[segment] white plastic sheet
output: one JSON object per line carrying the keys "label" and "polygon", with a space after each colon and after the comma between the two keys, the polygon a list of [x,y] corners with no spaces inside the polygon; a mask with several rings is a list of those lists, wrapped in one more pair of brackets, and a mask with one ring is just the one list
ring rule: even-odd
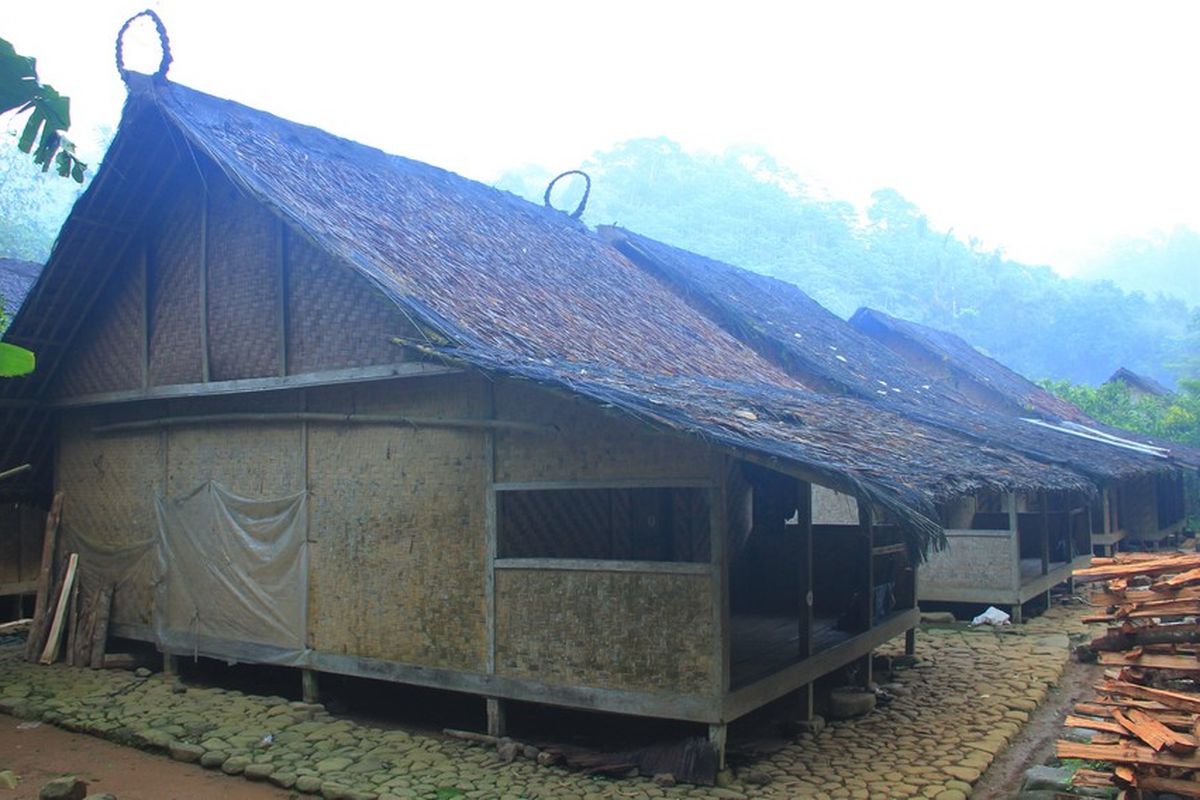
{"label": "white plastic sheet", "polygon": [[987,624],[998,626],[1006,625],[1010,624],[1010,615],[1007,613],[993,606],[989,606],[983,613],[977,616],[972,620],[971,625],[976,626]]}
{"label": "white plastic sheet", "polygon": [[302,666],[306,656],[308,554],[306,493],[273,499],[250,499],[236,495],[211,480],[180,498],[156,498],[157,533],[144,540],[115,544],[64,524],[65,547],[79,554],[82,585],[95,588],[110,583],[116,587],[115,603],[130,602],[130,612],[148,623],[159,647],[165,651]]}
{"label": "white plastic sheet", "polygon": [[156,600],[155,627],[160,646],[169,651],[234,656],[221,642],[263,646],[254,651],[254,660],[291,664],[304,663],[308,571],[306,493],[275,499],[251,499],[238,496],[211,480],[181,498],[156,498],[159,533],[159,567],[162,578]]}

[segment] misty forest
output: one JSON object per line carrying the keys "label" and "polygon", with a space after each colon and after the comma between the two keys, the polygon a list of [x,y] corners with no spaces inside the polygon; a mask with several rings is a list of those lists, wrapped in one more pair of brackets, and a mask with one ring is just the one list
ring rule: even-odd
{"label": "misty forest", "polygon": [[[844,318],[863,305],[961,335],[980,350],[1105,417],[1152,433],[1192,439],[1196,432],[1200,392],[1185,379],[1200,376],[1200,281],[1186,280],[1200,260],[1200,234],[1180,229],[1157,238],[1118,242],[1091,268],[1091,274],[1120,278],[1122,286],[1109,279],[1064,278],[1048,266],[1019,263],[954,230],[936,230],[918,207],[893,188],[876,190],[865,210],[821,195],[763,150],[748,146],[715,154],[690,152],[667,138],[629,140],[591,157],[584,166],[594,181],[583,220],[590,224],[617,224],[655,238],[791,282]],[[49,178],[13,147],[0,148],[0,254],[39,261],[47,258],[55,233],[79,190],[72,182]],[[1154,401],[1139,403],[1118,390],[1094,391],[1120,365],[1182,390],[1174,405]],[[530,165],[504,174],[496,185],[539,203],[555,170]],[[574,207],[583,183],[563,181],[553,200],[558,207]],[[1161,421],[1169,409],[1172,422],[1165,430]]]}

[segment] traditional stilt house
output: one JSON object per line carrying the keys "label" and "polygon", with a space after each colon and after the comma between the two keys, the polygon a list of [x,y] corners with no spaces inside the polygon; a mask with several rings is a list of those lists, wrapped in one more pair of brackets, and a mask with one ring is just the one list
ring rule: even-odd
{"label": "traditional stilt house", "polygon": [[[1018,417],[1016,406],[999,405],[977,386],[931,378],[924,362],[912,363],[824,309],[795,286],[674,248],[614,227],[601,233],[627,256],[674,286],[696,306],[798,380],[826,392],[870,401],[968,441],[972,451],[1014,450],[1041,462],[1066,466],[1100,487],[1116,480],[1136,481],[1177,474],[1175,464],[1159,449],[1107,434],[1091,438],[1061,426],[1035,426]],[[1091,531],[1092,491],[1064,491],[1048,483],[1003,493],[975,492],[945,501],[939,510],[950,546],[922,567],[919,596],[923,600],[1010,605],[1019,616],[1021,605],[1069,578],[1072,568],[1085,564],[1092,552]],[[1001,378],[1030,390],[1054,418],[1084,419],[1082,412],[1001,367]]]}
{"label": "traditional stilt house", "polygon": [[1194,470],[1200,459],[1194,449],[1110,428],[1090,418],[1077,407],[1055,396],[976,349],[957,336],[866,308],[859,310],[850,321],[854,327],[882,343],[927,375],[930,381],[954,386],[982,405],[1018,417],[1041,432],[1065,433],[1084,441],[1095,440],[1126,451],[1141,451],[1163,457],[1156,468],[1138,469],[1131,463],[1128,469],[1109,470],[1107,475],[1098,474],[1101,490],[1089,510],[1093,544],[1101,552],[1112,553],[1125,539],[1145,547],[1156,547],[1177,534],[1185,523],[1184,470]]}
{"label": "traditional stilt house", "polygon": [[[1072,471],[999,448],[986,450],[877,404],[817,392],[715,322],[673,287],[606,244],[572,218],[424,164],[388,154],[154,77],[129,74],[130,94],[111,151],[60,233],[54,254],[7,337],[40,352],[39,371],[1,387],[6,460],[31,458],[38,492],[64,491],[64,547],[80,554],[85,585],[112,585],[114,633],[154,643],[167,654],[197,654],[448,688],[486,698],[490,729],[502,731],[504,702],[517,700],[705,723],[719,750],[729,721],[810,685],[821,675],[862,659],[868,676],[871,649],[916,625],[915,562],[942,538],[935,504],[966,493],[1044,487],[1083,492],[1088,484]],[[854,512],[829,523],[813,517],[815,486],[852,498]]]}
{"label": "traditional stilt house", "polygon": [[1108,384],[1120,383],[1125,385],[1133,398],[1140,399],[1145,397],[1166,398],[1171,396],[1171,391],[1153,378],[1139,374],[1121,366],[1104,382]]}

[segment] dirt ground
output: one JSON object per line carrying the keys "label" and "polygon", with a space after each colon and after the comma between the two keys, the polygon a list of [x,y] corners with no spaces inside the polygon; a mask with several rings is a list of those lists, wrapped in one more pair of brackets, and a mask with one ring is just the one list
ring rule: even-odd
{"label": "dirt ground", "polygon": [[1103,678],[1103,668],[1096,664],[1081,664],[1072,659],[1068,663],[1058,684],[1049,692],[1045,701],[1031,716],[1029,720],[973,787],[972,800],[1006,800],[1014,795],[1014,788],[1021,785],[1024,771],[1033,766],[1043,764],[1055,754],[1055,742],[1063,735],[1063,721],[1075,702],[1088,700],[1094,693],[1093,686]]}
{"label": "dirt ground", "polygon": [[208,770],[114,744],[88,735],[71,733],[48,724],[28,722],[0,714],[0,766],[17,774],[21,781],[16,790],[0,789],[0,800],[36,799],[41,785],[62,774],[73,774],[88,782],[88,792],[110,792],[120,800],[207,800],[217,797],[227,800],[283,800],[292,794],[273,786],[232,779],[217,771]]}

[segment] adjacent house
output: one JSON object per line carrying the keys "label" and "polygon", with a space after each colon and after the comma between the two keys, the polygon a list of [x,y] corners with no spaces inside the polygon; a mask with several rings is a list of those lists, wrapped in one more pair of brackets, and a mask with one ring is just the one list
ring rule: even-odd
{"label": "adjacent house", "polygon": [[1124,367],[1120,367],[1104,382],[1108,384],[1121,383],[1128,387],[1131,395],[1134,399],[1140,399],[1146,397],[1167,398],[1172,395],[1171,390],[1152,378],[1134,372]]}
{"label": "adjacent house", "polygon": [[[1085,564],[1093,551],[1091,518],[1094,487],[1123,479],[1132,486],[1177,475],[1179,466],[1158,448],[1111,434],[1082,436],[1062,425],[1027,421],[1029,403],[1037,403],[1039,417],[1089,421],[1083,413],[996,363],[990,382],[1004,387],[1003,402],[994,401],[987,381],[981,388],[966,380],[948,380],[921,361],[908,358],[836,317],[793,285],[726,264],[615,227],[601,229],[601,235],[637,263],[674,286],[683,296],[793,377],[828,394],[857,398],[902,414],[960,442],[971,452],[1013,450],[1041,463],[1065,466],[1089,480],[1087,491],[1060,491],[1050,484],[997,494],[985,491],[946,499],[938,509],[950,546],[922,567],[920,600],[1006,605],[1019,617],[1022,605],[1068,579],[1072,569]],[[959,338],[944,348],[978,354]],[[1008,401],[1017,390],[1025,393],[1020,403]]]}
{"label": "adjacent house", "polygon": [[[1180,531],[1185,523],[1184,470],[1195,470],[1200,462],[1200,453],[1191,448],[1108,427],[977,350],[957,336],[866,308],[855,313],[850,324],[894,351],[928,376],[930,381],[952,385],[986,407],[1021,418],[1042,437],[1069,435],[1094,450],[1093,442],[1106,446],[1110,455],[1103,463],[1096,461],[1090,469],[1100,488],[1089,509],[1093,544],[1101,553],[1111,553],[1127,539],[1145,547],[1158,547]],[[1133,453],[1151,456],[1150,468],[1137,467],[1145,460]]]}

